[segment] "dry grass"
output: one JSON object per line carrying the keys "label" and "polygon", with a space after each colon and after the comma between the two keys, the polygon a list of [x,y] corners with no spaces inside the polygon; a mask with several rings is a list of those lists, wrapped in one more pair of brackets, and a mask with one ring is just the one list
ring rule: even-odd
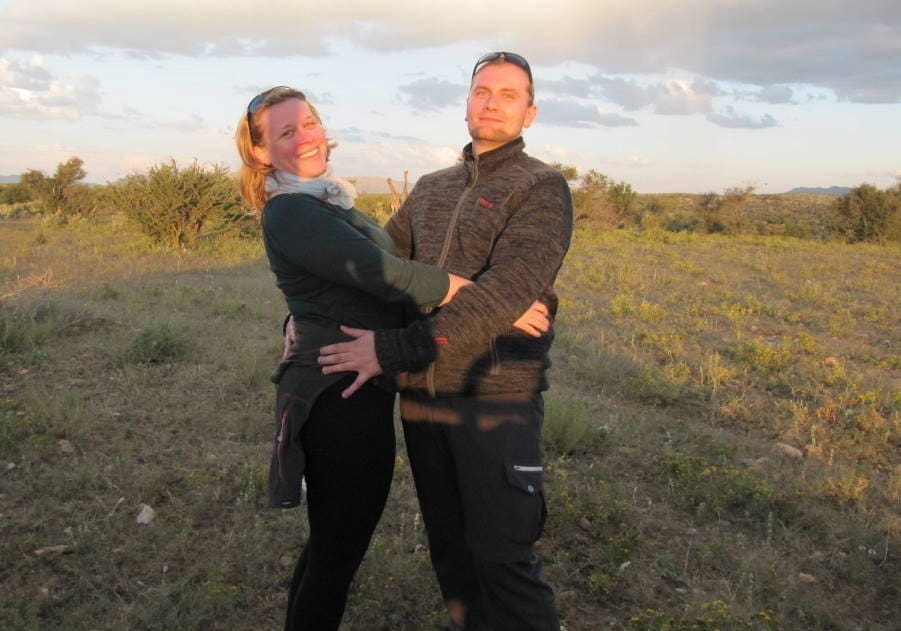
{"label": "dry grass", "polygon": [[[562,299],[546,428],[550,520],[540,548],[568,631],[603,629],[892,629],[899,616],[901,462],[899,455],[901,266],[898,248],[836,245],[780,238],[732,238],[665,233],[597,232],[580,228],[559,282]],[[266,377],[278,352],[282,304],[257,244],[211,242],[193,253],[155,248],[121,222],[54,226],[33,219],[0,222],[0,295],[13,294],[0,305],[0,561],[0,627],[11,629],[279,629],[289,568],[306,532],[302,513],[263,510],[272,390]],[[437,629],[443,618],[402,444],[389,505],[354,587],[344,627],[359,631]],[[790,460],[772,451],[776,441],[798,447],[805,456]],[[157,519],[146,526],[134,521],[143,503],[156,509]]]}

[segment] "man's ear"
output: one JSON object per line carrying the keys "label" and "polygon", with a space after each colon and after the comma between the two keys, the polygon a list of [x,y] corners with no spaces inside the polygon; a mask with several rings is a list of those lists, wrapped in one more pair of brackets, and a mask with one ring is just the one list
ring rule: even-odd
{"label": "man's ear", "polygon": [[524,120],[523,125],[524,128],[528,128],[531,124],[537,114],[537,107],[533,104],[528,107]]}

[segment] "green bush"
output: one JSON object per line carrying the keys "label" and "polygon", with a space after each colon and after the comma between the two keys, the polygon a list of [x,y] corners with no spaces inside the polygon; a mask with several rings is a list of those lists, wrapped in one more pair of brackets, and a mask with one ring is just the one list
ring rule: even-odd
{"label": "green bush", "polygon": [[52,302],[47,302],[25,307],[5,307],[0,302],[0,355],[32,352],[44,345],[64,335],[71,335],[105,324],[105,320],[85,311]]}
{"label": "green bush", "polygon": [[194,349],[193,343],[189,331],[183,327],[178,327],[165,323],[161,323],[143,328],[131,344],[128,355],[130,359],[139,363],[155,363],[169,361],[178,361],[186,359]]}
{"label": "green bush", "polygon": [[901,240],[901,185],[896,185],[893,189],[881,190],[870,184],[862,184],[835,201],[835,208],[837,219],[833,230],[849,242],[873,242],[887,240]]}
{"label": "green bush", "polygon": [[369,193],[362,193],[357,195],[354,205],[357,209],[371,217],[383,225],[390,219],[392,212],[390,208],[390,200],[389,195],[385,194]]}
{"label": "green bush", "polygon": [[592,430],[591,421],[588,409],[578,401],[549,397],[546,401],[546,406],[544,422],[542,429],[542,437],[545,443],[561,454],[569,454],[581,449],[586,449],[590,447]]}
{"label": "green bush", "polygon": [[44,322],[40,322],[31,314],[16,310],[6,308],[0,310],[0,355],[18,353],[28,350],[32,350],[44,343],[48,338],[52,329]]}
{"label": "green bush", "polygon": [[623,228],[630,220],[634,223],[640,223],[640,210],[638,202],[638,195],[627,182],[614,182],[607,176],[593,169],[579,175],[576,168],[557,163],[553,165],[573,184],[572,189],[574,218],[576,222],[587,222],[602,227]]}
{"label": "green bush", "polygon": [[174,160],[153,166],[147,174],[132,174],[114,188],[112,193],[115,208],[135,220],[146,234],[159,243],[177,247],[191,247],[202,234],[220,232],[232,227],[239,230],[255,224],[240,197],[237,185],[225,166],[215,165],[206,170],[195,161],[187,167],[179,167]]}
{"label": "green bush", "polygon": [[86,177],[82,159],[74,157],[58,165],[54,175],[48,177],[41,171],[30,169],[21,175],[19,186],[25,190],[41,212],[54,214],[63,217],[74,215],[92,216],[95,208],[89,186],[78,183]]}
{"label": "green bush", "polygon": [[30,201],[32,199],[31,192],[25,186],[19,183],[0,184],[0,205],[5,204],[18,204]]}

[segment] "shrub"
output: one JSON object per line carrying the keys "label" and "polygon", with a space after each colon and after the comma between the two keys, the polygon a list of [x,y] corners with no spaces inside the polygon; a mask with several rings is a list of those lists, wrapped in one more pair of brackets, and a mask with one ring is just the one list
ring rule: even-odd
{"label": "shrub", "polygon": [[883,191],[870,184],[862,184],[836,200],[835,207],[837,218],[834,230],[848,242],[873,242],[890,238],[895,239],[901,238],[901,185]]}
{"label": "shrub", "polygon": [[588,443],[592,432],[591,421],[588,409],[578,401],[549,397],[546,402],[546,408],[542,434],[544,442],[561,454],[568,454],[578,450],[590,447]]}
{"label": "shrub", "polygon": [[105,320],[85,311],[62,304],[51,302],[41,303],[27,307],[9,307],[0,302],[0,355],[33,352],[45,344],[65,335],[72,335],[91,328],[105,325]]}
{"label": "shrub", "polygon": [[39,170],[31,169],[22,174],[19,184],[36,203],[39,210],[45,213],[52,213],[60,216],[81,215],[93,215],[94,206],[91,202],[90,188],[78,183],[87,176],[83,168],[83,161],[77,157],[73,157],[58,165],[54,175],[49,177]]}
{"label": "shrub", "polygon": [[128,354],[131,359],[139,363],[154,363],[166,361],[179,361],[187,358],[193,350],[193,344],[189,333],[184,327],[176,327],[166,323],[162,323],[146,327],[140,331],[132,343]]}
{"label": "shrub", "polygon": [[0,355],[18,353],[28,350],[32,350],[46,341],[51,333],[51,328],[40,322],[31,314],[18,310],[13,310],[8,309],[0,309]]}
{"label": "shrub", "polygon": [[391,216],[390,202],[389,195],[385,194],[369,193],[362,193],[357,195],[354,204],[357,209],[371,217],[381,224],[385,224]]}
{"label": "shrub", "polygon": [[712,511],[718,515],[724,514],[751,517],[762,521],[769,518],[770,513],[785,507],[775,492],[764,480],[753,477],[749,471],[735,466],[721,458],[719,462],[712,462],[703,457],[684,454],[674,454],[660,459],[660,467],[670,487],[679,492],[695,509]]}
{"label": "shrub", "polygon": [[20,183],[12,183],[0,185],[0,204],[18,204],[30,201],[32,199],[31,192],[25,186]]}
{"label": "shrub", "polygon": [[[595,170],[591,169],[578,178],[578,184],[573,187],[573,209],[575,222],[588,221],[602,227],[611,227],[622,228],[630,218],[637,222],[639,216],[638,195],[627,182],[614,182],[605,175]],[[567,179],[574,180],[572,167],[566,167],[562,165],[555,165]]]}
{"label": "shrub", "polygon": [[745,203],[754,191],[755,187],[750,185],[727,188],[722,195],[710,191],[701,196],[699,203],[704,230],[708,234],[738,234],[747,231],[747,218],[744,211]]}
{"label": "shrub", "polygon": [[193,246],[200,235],[212,228],[226,229],[246,225],[250,222],[247,208],[241,200],[236,183],[229,175],[226,167],[218,165],[205,169],[195,162],[184,168],[178,166],[174,160],[153,166],[147,174],[131,174],[113,190],[114,203],[117,209],[138,222],[144,232],[159,243],[179,247]]}

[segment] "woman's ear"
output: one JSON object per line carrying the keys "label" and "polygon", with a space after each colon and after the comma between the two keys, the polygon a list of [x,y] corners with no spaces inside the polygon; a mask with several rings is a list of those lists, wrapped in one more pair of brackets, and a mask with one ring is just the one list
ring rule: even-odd
{"label": "woman's ear", "polygon": [[268,150],[263,146],[253,146],[252,151],[254,156],[257,161],[266,166],[271,166],[271,163]]}

